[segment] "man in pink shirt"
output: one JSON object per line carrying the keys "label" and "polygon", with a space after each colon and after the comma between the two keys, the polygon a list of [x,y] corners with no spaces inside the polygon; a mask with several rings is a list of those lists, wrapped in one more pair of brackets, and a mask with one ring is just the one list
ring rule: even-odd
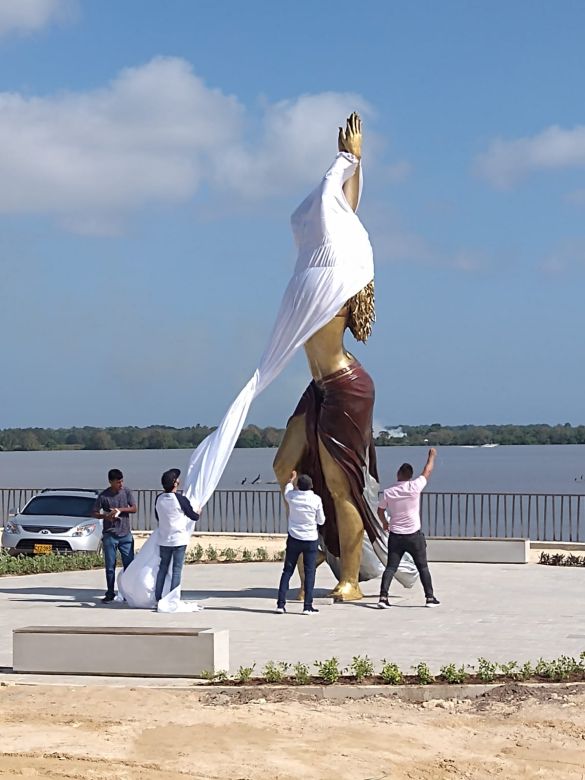
{"label": "man in pink shirt", "polygon": [[421,529],[420,510],[420,496],[433,470],[437,450],[431,448],[421,476],[413,480],[413,467],[406,462],[397,471],[397,482],[384,492],[378,508],[378,515],[385,530],[389,531],[388,550],[388,562],[382,577],[380,596],[378,607],[384,609],[391,606],[388,600],[388,592],[392,579],[396,572],[404,553],[409,553],[412,557],[419,573],[426,597],[426,606],[431,607],[438,605],[439,601],[434,596],[431,576],[428,566],[426,552],[426,541]]}

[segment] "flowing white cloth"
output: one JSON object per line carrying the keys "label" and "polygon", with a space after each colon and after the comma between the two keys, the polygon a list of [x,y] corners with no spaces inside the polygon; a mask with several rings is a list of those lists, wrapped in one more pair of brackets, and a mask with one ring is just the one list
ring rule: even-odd
{"label": "flowing white cloth", "polygon": [[[374,275],[373,254],[368,235],[343,193],[343,185],[356,171],[358,160],[351,154],[343,152],[338,155],[318,186],[303,202],[293,214],[291,220],[298,256],[294,272],[285,292],[270,339],[257,369],[230,407],[216,430],[200,443],[191,457],[184,483],[184,492],[196,510],[205,505],[216,488],[244,424],[252,401],[277,377],[296,352],[310,337],[331,320],[347,301],[372,281]],[[158,565],[158,549],[156,534],[152,534],[133,562],[118,580],[119,589],[130,606],[141,607],[154,606],[154,582]]]}

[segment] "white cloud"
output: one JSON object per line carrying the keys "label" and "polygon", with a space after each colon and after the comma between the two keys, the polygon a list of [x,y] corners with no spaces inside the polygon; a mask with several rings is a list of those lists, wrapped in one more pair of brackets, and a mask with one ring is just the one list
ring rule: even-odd
{"label": "white cloud", "polygon": [[117,230],[129,213],[148,203],[171,203],[187,200],[202,186],[247,202],[289,192],[292,188],[313,182],[329,162],[336,147],[336,128],[354,107],[368,114],[368,105],[359,95],[330,92],[260,106],[260,110],[249,111],[237,98],[206,86],[184,59],[157,58],[143,66],[124,70],[103,89],[85,93],[66,93],[45,97],[27,98],[17,93],[0,93],[0,213],[54,214],[65,227],[83,232],[109,232]]}
{"label": "white cloud", "polygon": [[372,237],[374,250],[377,263],[405,264],[450,269],[468,273],[484,270],[492,263],[485,251],[463,248],[453,251],[447,251],[435,245],[419,234],[404,225],[400,216],[392,206],[378,204],[368,208],[364,215],[364,221]]}
{"label": "white cloud", "polygon": [[574,238],[565,240],[552,250],[544,259],[540,265],[540,270],[546,274],[557,275],[585,268],[585,239],[581,238]]}
{"label": "white cloud", "polygon": [[497,139],[493,141],[487,150],[476,159],[476,171],[496,187],[504,189],[509,188],[521,179],[533,172],[585,166],[585,126],[578,126],[568,131],[558,126],[551,126],[535,136],[509,140]]}
{"label": "white cloud", "polygon": [[76,0],[0,0],[0,37],[12,32],[23,33],[35,32],[55,21],[59,22],[72,18],[75,14],[78,8]]}

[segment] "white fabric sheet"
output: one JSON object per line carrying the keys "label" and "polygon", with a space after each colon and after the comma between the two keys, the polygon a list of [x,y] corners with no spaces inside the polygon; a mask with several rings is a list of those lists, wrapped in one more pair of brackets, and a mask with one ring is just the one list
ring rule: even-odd
{"label": "white fabric sheet", "polygon": [[[368,235],[343,193],[343,184],[354,174],[358,161],[353,155],[343,152],[338,155],[318,186],[303,202],[292,216],[291,220],[298,256],[293,275],[286,289],[270,339],[257,369],[230,407],[216,430],[200,443],[192,455],[184,482],[184,492],[196,510],[205,505],[216,488],[244,424],[252,401],[277,377],[296,352],[315,333],[332,319],[345,303],[373,279],[374,271],[372,250]],[[119,587],[129,606],[146,607],[154,605],[154,580],[156,576],[158,551],[157,536],[153,533],[133,562],[118,580]]]}

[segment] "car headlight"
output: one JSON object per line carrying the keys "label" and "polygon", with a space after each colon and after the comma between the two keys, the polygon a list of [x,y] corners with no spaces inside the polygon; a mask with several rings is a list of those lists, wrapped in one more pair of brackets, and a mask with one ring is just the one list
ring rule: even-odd
{"label": "car headlight", "polygon": [[78,526],[73,530],[72,535],[73,537],[87,536],[91,535],[95,530],[97,526],[97,522],[92,522],[90,523],[85,523]]}
{"label": "car headlight", "polygon": [[7,533],[14,534],[20,534],[20,527],[15,522],[11,520],[7,520],[4,525],[4,529]]}

